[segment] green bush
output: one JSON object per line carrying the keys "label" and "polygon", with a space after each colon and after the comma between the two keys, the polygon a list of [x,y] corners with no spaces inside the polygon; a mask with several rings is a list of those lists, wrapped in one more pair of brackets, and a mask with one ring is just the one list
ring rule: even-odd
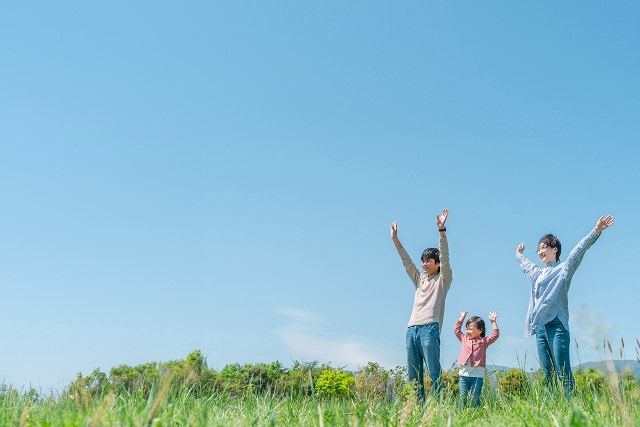
{"label": "green bush", "polygon": [[574,377],[576,388],[578,391],[586,393],[594,392],[598,393],[602,391],[605,385],[605,378],[603,374],[594,368],[590,368],[586,371],[580,370],[574,371]]}
{"label": "green bush", "polygon": [[219,378],[219,383],[220,391],[234,395],[240,395],[245,391],[244,378],[241,365],[237,364],[229,364],[220,371]]}
{"label": "green bush", "polygon": [[640,396],[640,383],[638,379],[630,369],[626,369],[625,371],[620,374],[620,385],[623,392],[631,395],[636,398]]}
{"label": "green bush", "polygon": [[216,383],[213,380],[216,376],[214,371],[208,369],[206,363],[206,359],[202,353],[198,350],[194,350],[187,355],[185,359],[170,361],[159,365],[159,369],[160,377],[169,379],[171,383],[171,389],[177,392],[187,390],[191,393],[200,396],[204,396],[211,395],[215,390]]}
{"label": "green bush", "polygon": [[[459,369],[455,368],[448,371],[441,371],[442,391],[448,395],[455,396],[459,393],[459,385],[458,370]],[[424,384],[425,392],[429,392],[432,386],[430,377],[428,374],[427,370],[425,370],[424,375]]]}
{"label": "green bush", "polygon": [[153,362],[151,362],[135,366],[121,365],[111,369],[109,375],[109,382],[116,392],[127,392],[132,393],[141,392],[144,396],[148,396],[152,387],[156,382],[160,375],[157,364]]}
{"label": "green bush", "polygon": [[273,362],[271,363],[262,363],[251,365],[245,365],[243,369],[244,379],[247,391],[253,393],[274,395],[283,376],[285,375],[286,371],[280,362]]}
{"label": "green bush", "polygon": [[445,392],[447,396],[451,396],[455,397],[459,395],[459,371],[457,368],[446,371],[442,371],[441,378],[444,394]]}
{"label": "green bush", "polygon": [[290,385],[286,378],[287,371],[280,362],[271,362],[273,363],[246,364],[242,366],[235,364],[228,365],[220,372],[219,379],[219,387],[221,391],[236,395],[241,395],[245,393],[262,394],[284,394]]}
{"label": "green bush", "polygon": [[[280,397],[301,397],[314,395],[315,384],[319,379],[320,396],[351,396],[354,380],[353,375],[345,371],[337,371],[327,365],[321,365],[316,362],[296,363],[289,370],[279,362],[251,364],[229,364],[219,372],[208,368],[203,353],[195,349],[183,359],[160,363],[150,362],[134,366],[122,365],[112,368],[108,375],[97,369],[88,376],[79,375],[66,391],[68,396],[75,402],[89,402],[93,397],[104,394],[108,389],[117,394],[128,393],[148,398],[161,382],[169,380],[170,384],[169,393],[187,393],[198,396],[209,396],[222,393],[230,396],[259,395],[268,395]],[[336,372],[328,375],[327,371]],[[385,371],[378,367],[381,372]]]}
{"label": "green bush", "polygon": [[111,386],[105,373],[99,369],[95,369],[91,374],[86,377],[79,373],[76,378],[65,391],[64,395],[82,406],[88,406],[93,399],[97,398],[101,398],[104,394]]}
{"label": "green bush", "polygon": [[392,399],[397,395],[404,382],[405,369],[401,368],[386,370],[378,364],[373,362],[370,362],[355,373],[355,394],[361,398],[368,399],[377,399],[381,398]]}
{"label": "green bush", "polygon": [[529,380],[526,374],[522,369],[512,368],[506,371],[497,373],[498,385],[500,391],[504,394],[510,396],[524,396],[529,389]]}
{"label": "green bush", "polygon": [[315,382],[315,392],[320,397],[327,397],[331,398],[338,397],[347,397],[352,395],[355,380],[352,374],[343,370],[328,368],[321,372]]}
{"label": "green bush", "polygon": [[299,397],[312,395],[314,391],[314,380],[324,368],[320,366],[317,362],[300,362],[296,361],[292,367],[282,377],[278,385],[278,394],[284,396]]}

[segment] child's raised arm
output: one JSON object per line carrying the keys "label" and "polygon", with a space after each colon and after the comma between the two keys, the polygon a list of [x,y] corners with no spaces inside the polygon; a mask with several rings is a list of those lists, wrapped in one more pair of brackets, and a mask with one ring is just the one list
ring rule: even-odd
{"label": "child's raised arm", "polygon": [[486,339],[487,345],[489,345],[495,342],[498,338],[500,334],[498,325],[497,324],[497,319],[498,315],[495,311],[491,311],[493,312],[490,312],[488,318],[490,321],[492,325],[492,330],[490,336]]}
{"label": "child's raised arm", "polygon": [[465,310],[460,312],[460,315],[455,324],[454,329],[454,333],[459,340],[462,341],[462,337],[463,335],[461,331],[461,326],[468,312],[469,311],[465,309]]}

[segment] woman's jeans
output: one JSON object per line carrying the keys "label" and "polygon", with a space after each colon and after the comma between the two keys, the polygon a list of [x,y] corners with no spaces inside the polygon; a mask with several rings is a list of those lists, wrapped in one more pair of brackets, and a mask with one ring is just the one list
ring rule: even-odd
{"label": "woman's jeans", "polygon": [[483,378],[481,377],[459,376],[460,406],[466,406],[468,395],[471,392],[472,402],[472,406],[477,407],[480,405],[480,398],[483,385]]}
{"label": "woman's jeans", "polygon": [[423,360],[426,365],[431,382],[431,389],[434,394],[438,394],[441,389],[440,341],[440,335],[439,324],[436,322],[424,325],[416,325],[408,327],[406,337],[407,360],[409,381],[413,381],[417,380],[419,398],[425,400]]}
{"label": "woman's jeans", "polygon": [[557,317],[544,325],[535,326],[535,331],[538,354],[546,383],[549,387],[553,382],[556,375],[561,381],[564,387],[564,391],[566,398],[570,394],[574,386],[574,380],[571,371],[569,349],[570,351],[570,335],[568,331]]}

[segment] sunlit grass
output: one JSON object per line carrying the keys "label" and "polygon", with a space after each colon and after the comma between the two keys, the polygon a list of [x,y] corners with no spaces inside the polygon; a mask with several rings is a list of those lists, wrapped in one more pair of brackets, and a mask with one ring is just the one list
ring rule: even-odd
{"label": "sunlit grass", "polygon": [[443,372],[444,391],[438,398],[430,397],[424,404],[416,398],[415,390],[406,381],[403,369],[387,370],[372,362],[354,373],[311,362],[286,368],[279,363],[248,365],[229,365],[219,372],[206,367],[204,356],[195,350],[183,360],[163,363],[148,363],[134,367],[123,365],[112,369],[109,374],[96,370],[87,376],[80,376],[63,391],[55,395],[44,395],[35,390],[18,391],[5,385],[0,388],[0,425],[39,426],[92,426],[107,425],[128,426],[307,425],[311,426],[350,425],[394,426],[398,425],[471,426],[623,426],[640,425],[640,382],[630,373],[617,373],[610,362],[607,375],[594,370],[576,373],[576,387],[572,396],[566,400],[560,386],[544,386],[540,373],[526,373],[520,369],[512,369],[485,381],[481,408],[459,408],[457,392],[457,373],[453,371]]}
{"label": "sunlit grass", "polygon": [[195,396],[188,387],[169,389],[170,381],[165,379],[146,397],[140,393],[104,394],[80,402],[67,396],[33,398],[27,394],[5,389],[0,395],[0,425],[68,426],[113,425],[139,426],[154,425],[487,425],[522,425],[537,426],[560,425],[640,425],[640,398],[637,392],[611,389],[615,380],[605,389],[597,393],[590,391],[577,391],[571,399],[565,400],[560,390],[548,390],[540,385],[535,385],[523,396],[510,396],[493,387],[486,387],[481,408],[458,409],[456,397],[446,394],[440,399],[430,399],[423,405],[410,394],[391,399],[358,397],[325,399],[313,397],[281,397],[251,394],[235,397],[221,392],[207,396]]}

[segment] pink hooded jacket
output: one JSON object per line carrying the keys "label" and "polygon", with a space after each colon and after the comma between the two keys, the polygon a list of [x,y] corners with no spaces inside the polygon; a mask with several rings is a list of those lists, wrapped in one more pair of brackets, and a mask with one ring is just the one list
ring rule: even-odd
{"label": "pink hooded jacket", "polygon": [[458,358],[457,363],[464,366],[469,360],[472,367],[486,367],[486,351],[487,347],[496,341],[499,336],[499,328],[492,328],[492,331],[489,337],[479,337],[476,339],[469,339],[466,335],[461,332],[461,327],[463,320],[457,319],[454,329],[454,333],[461,342],[462,344],[460,353]]}

